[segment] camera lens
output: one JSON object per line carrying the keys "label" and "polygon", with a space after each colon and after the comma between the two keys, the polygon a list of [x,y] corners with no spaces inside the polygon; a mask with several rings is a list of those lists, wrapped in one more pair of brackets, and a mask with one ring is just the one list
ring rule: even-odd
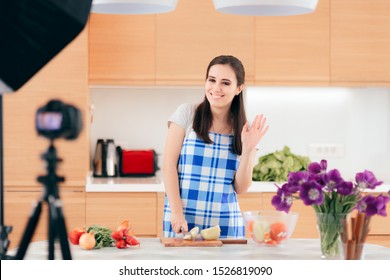
{"label": "camera lens", "polygon": [[63,138],[68,140],[72,140],[77,138],[82,128],[82,117],[81,113],[75,106],[69,105],[64,103],[59,100],[51,100],[44,106],[38,109],[36,116],[36,127],[38,134],[50,139]]}

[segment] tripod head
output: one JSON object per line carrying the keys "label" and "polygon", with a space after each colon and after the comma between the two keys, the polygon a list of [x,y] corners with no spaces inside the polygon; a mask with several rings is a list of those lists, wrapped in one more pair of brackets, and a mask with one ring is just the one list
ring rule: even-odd
{"label": "tripod head", "polygon": [[37,181],[41,183],[45,186],[43,196],[43,200],[47,200],[50,195],[57,199],[59,198],[58,185],[59,182],[64,182],[65,178],[56,174],[57,164],[63,160],[57,157],[57,151],[54,145],[54,139],[50,139],[50,144],[46,152],[41,155],[41,159],[45,160],[46,164],[47,174],[43,176],[38,176]]}
{"label": "tripod head", "polygon": [[36,130],[38,134],[50,140],[50,145],[46,152],[41,155],[41,159],[46,160],[47,175],[43,176],[39,176],[37,180],[46,187],[42,198],[46,200],[49,195],[53,195],[55,199],[59,198],[57,183],[60,182],[64,182],[64,177],[58,176],[56,173],[57,163],[62,161],[62,159],[58,158],[56,149],[54,145],[54,139],[63,138],[69,140],[73,140],[77,138],[82,128],[82,119],[81,112],[74,106],[55,99],[56,100],[51,100],[45,105],[39,108],[36,114]]}

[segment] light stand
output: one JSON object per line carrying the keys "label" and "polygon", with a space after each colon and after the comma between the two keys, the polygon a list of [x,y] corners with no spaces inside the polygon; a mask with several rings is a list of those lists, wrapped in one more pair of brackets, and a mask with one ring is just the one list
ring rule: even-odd
{"label": "light stand", "polygon": [[43,202],[48,204],[49,217],[48,224],[48,260],[54,260],[54,242],[57,236],[60,242],[63,260],[68,260],[72,259],[67,236],[67,231],[64,216],[62,210],[62,204],[60,200],[57,183],[60,182],[64,182],[64,177],[60,177],[56,173],[57,162],[61,162],[63,159],[58,158],[56,149],[54,146],[54,140],[50,139],[50,145],[46,153],[43,153],[41,157],[47,162],[47,176],[38,176],[38,181],[44,185],[44,189],[42,197],[38,200],[36,205],[33,208],[33,210],[28,222],[18,250],[15,259],[20,260],[24,259],[25,254],[31,241],[40,217]]}
{"label": "light stand", "polygon": [[0,211],[0,220],[1,218],[0,225],[0,260],[11,259],[6,255],[10,242],[8,238],[8,234],[12,231],[12,226],[4,226],[4,178],[3,173],[4,175],[3,154],[3,109],[2,94],[0,91],[0,200],[1,206]]}

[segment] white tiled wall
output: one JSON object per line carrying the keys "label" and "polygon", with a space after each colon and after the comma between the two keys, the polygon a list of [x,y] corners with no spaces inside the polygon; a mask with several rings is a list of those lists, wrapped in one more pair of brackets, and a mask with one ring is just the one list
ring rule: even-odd
{"label": "white tiled wall", "polygon": [[[252,87],[245,91],[247,115],[250,121],[258,113],[265,114],[270,125],[269,131],[261,143],[261,147],[258,156],[280,149],[285,145],[289,146],[294,153],[308,156],[314,161],[322,159],[308,152],[311,144],[342,145],[345,154],[340,157],[327,157],[329,168],[339,168],[345,177],[351,177],[357,172],[367,169],[374,171],[378,178],[390,181],[390,90],[378,88],[276,88]],[[179,104],[186,102],[195,103],[203,100],[203,88],[107,88],[91,88],[91,101],[94,107],[94,121],[91,127],[91,155],[94,154],[95,145],[97,138],[113,138],[117,144],[129,149],[146,149],[153,148],[162,156],[167,129],[166,121]]]}

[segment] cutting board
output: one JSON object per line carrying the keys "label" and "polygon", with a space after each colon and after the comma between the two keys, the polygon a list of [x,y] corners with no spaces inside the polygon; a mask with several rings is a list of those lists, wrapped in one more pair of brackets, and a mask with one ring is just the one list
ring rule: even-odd
{"label": "cutting board", "polygon": [[186,240],[175,238],[160,238],[162,244],[166,247],[221,247],[223,243],[219,240],[197,240],[199,241]]}
{"label": "cutting board", "polygon": [[247,239],[228,239],[212,240],[206,241],[208,240],[200,240],[196,241],[186,240],[175,238],[160,238],[162,244],[166,247],[219,247],[223,245],[224,244],[247,244]]}

